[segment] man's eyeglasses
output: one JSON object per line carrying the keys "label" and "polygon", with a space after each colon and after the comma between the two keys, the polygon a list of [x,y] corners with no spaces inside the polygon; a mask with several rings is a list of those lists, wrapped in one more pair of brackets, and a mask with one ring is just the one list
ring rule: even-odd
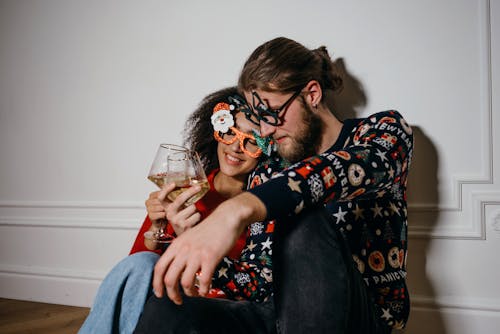
{"label": "man's eyeglasses", "polygon": [[246,118],[256,125],[260,125],[260,120],[270,125],[275,126],[279,125],[281,120],[280,119],[285,115],[283,114],[279,115],[286,109],[288,105],[292,103],[294,99],[298,97],[304,87],[302,85],[293,95],[278,108],[274,109],[270,109],[261,99],[257,92],[252,92],[252,107],[247,104],[246,101],[235,101],[240,98],[236,96],[233,100],[239,107],[240,111],[244,113]]}

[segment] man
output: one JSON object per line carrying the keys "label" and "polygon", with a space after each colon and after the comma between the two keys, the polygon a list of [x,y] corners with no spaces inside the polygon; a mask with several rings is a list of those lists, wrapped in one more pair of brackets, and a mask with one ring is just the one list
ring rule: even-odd
{"label": "man", "polygon": [[[274,295],[270,300],[275,304],[275,315],[267,309],[273,304],[252,304],[250,310],[237,305],[225,308],[232,311],[225,317],[223,310],[214,316],[213,322],[228,324],[221,332],[230,332],[231,324],[246,323],[249,333],[273,332],[252,327],[275,321],[278,332],[291,333],[390,333],[392,328],[403,328],[409,313],[409,299],[405,277],[407,221],[405,190],[413,143],[412,131],[400,114],[394,111],[381,112],[364,119],[339,121],[325,103],[326,96],[339,87],[340,80],[333,72],[331,61],[325,47],[311,51],[297,42],[284,38],[277,38],[258,47],[246,62],[239,79],[239,88],[244,94],[248,105],[246,117],[260,126],[262,136],[272,136],[280,155],[294,164],[269,180],[223,203],[204,221],[175,241],[156,265],[153,285],[157,298],[167,295],[175,304],[182,305],[179,283],[185,294],[183,306],[176,307],[165,298],[152,300],[146,308],[141,324],[151,321],[153,313],[158,316],[168,308],[170,318],[164,318],[166,323],[178,313],[188,314],[196,332],[212,332],[206,319],[198,319],[202,310],[192,296],[207,294],[216,266],[243,230],[252,223],[276,219],[276,231],[268,232],[273,254]],[[193,286],[198,272],[199,290]],[[139,324],[138,333],[144,329]]]}

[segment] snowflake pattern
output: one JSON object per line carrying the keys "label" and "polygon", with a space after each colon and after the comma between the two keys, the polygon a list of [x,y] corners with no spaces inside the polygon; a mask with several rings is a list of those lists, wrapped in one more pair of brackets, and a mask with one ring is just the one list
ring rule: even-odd
{"label": "snowflake pattern", "polygon": [[238,284],[242,285],[250,282],[250,278],[249,274],[240,272],[235,275],[236,280],[238,283]]}
{"label": "snowflake pattern", "polygon": [[315,174],[312,177],[307,180],[308,183],[311,191],[312,199],[314,203],[318,203],[320,200],[323,194],[323,184],[319,175]]}
{"label": "snowflake pattern", "polygon": [[261,234],[264,228],[264,226],[262,222],[255,222],[257,223],[252,223],[249,227],[250,231],[250,235],[256,235]]}

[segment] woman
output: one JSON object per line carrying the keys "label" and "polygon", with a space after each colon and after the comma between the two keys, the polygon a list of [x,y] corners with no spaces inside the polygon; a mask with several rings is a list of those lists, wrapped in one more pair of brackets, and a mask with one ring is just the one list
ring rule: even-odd
{"label": "woman", "polygon": [[[187,207],[183,207],[182,196],[172,203],[165,198],[172,188],[167,185],[163,190],[152,192],[146,202],[148,214],[137,236],[129,256],[116,265],[103,281],[99,289],[91,311],[79,333],[132,333],[136,325],[146,300],[151,293],[151,281],[154,265],[163,251],[162,245],[142,237],[146,230],[156,230],[158,220],[168,218],[168,231],[178,236],[199,222],[223,201],[243,191],[246,187],[249,173],[255,168],[262,153],[252,132],[255,127],[239,110],[237,102],[237,91],[234,86],[216,92],[204,98],[199,107],[187,120],[186,133],[186,145],[199,153],[210,183],[210,191],[196,203]],[[228,257],[236,262],[245,245],[245,235],[242,235]],[[218,288],[213,288],[209,297],[226,297],[224,291]],[[213,286],[217,286],[216,277]],[[233,298],[246,298],[242,297],[231,296]]]}

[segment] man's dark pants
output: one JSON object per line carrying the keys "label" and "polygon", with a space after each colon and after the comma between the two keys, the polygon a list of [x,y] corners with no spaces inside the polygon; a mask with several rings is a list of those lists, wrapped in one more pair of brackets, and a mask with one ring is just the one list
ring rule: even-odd
{"label": "man's dark pants", "polygon": [[[316,208],[304,212],[295,217],[283,220],[276,224],[273,248],[273,262],[274,298],[264,303],[215,299],[184,297],[184,303],[180,306],[175,305],[166,297],[159,299],[154,296],[150,298],[146,304],[135,333],[250,333],[254,334],[265,333],[350,333],[376,333],[372,305],[361,276],[355,265],[343,238],[335,227],[331,217],[323,208]],[[379,333],[390,333],[390,331],[379,331]]]}

